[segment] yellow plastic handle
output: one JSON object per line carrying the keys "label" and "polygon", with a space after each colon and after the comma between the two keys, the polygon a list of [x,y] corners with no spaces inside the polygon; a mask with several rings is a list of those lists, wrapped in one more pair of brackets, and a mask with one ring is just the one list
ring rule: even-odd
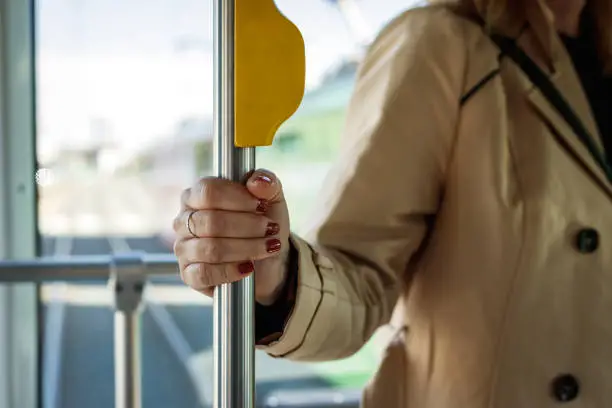
{"label": "yellow plastic handle", "polygon": [[278,129],[298,108],[304,95],[305,77],[305,47],[303,38],[298,28],[279,11],[273,0],[235,0],[235,145],[241,147],[270,146]]}

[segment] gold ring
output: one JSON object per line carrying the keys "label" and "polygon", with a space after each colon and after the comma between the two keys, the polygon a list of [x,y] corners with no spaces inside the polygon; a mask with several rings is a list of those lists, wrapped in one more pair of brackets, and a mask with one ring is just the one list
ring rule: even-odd
{"label": "gold ring", "polygon": [[195,238],[199,238],[193,231],[191,228],[191,221],[193,216],[197,211],[195,210],[193,211],[191,211],[187,218],[186,223],[186,225],[187,229],[194,239]]}

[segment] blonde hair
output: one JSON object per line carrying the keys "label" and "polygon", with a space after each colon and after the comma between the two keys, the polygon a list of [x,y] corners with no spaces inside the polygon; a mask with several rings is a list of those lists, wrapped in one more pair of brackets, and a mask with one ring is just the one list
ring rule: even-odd
{"label": "blonde hair", "polygon": [[[470,14],[478,17],[484,21],[488,27],[494,29],[502,26],[520,29],[526,22],[526,2],[536,1],[534,0],[428,0],[433,4],[445,4],[457,9],[464,13]],[[587,7],[595,20],[597,32],[597,45],[604,70],[608,73],[612,73],[612,0],[587,0]]]}

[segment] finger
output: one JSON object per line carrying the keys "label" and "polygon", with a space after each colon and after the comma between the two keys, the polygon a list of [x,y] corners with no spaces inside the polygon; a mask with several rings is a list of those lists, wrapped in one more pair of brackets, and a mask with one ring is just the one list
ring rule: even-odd
{"label": "finger", "polygon": [[211,298],[213,298],[214,297],[215,287],[210,287],[198,291]]}
{"label": "finger", "polygon": [[276,235],[280,232],[280,228],[279,224],[264,216],[253,213],[239,212],[233,212],[217,210],[189,210],[181,213],[174,221],[174,229],[178,235],[188,239],[193,237],[208,238],[214,237],[225,238],[259,238],[268,237]]}
{"label": "finger", "polygon": [[211,292],[211,288],[224,284],[236,282],[244,278],[254,272],[254,266],[252,261],[229,264],[217,264],[195,263],[187,266],[181,271],[181,276],[185,284],[198,291],[206,293]]}
{"label": "finger", "polygon": [[184,239],[175,245],[175,253],[185,265],[196,263],[205,263],[216,264],[240,262],[246,260],[261,260],[274,256],[281,251],[281,240],[274,238],[241,239],[229,238],[198,238],[196,239]]}
{"label": "finger", "polygon": [[186,188],[188,189],[183,190],[181,194],[180,201],[181,206],[181,210],[188,208],[187,203],[188,200],[190,195],[191,195],[191,188]]}
{"label": "finger", "polygon": [[269,171],[261,169],[254,172],[247,181],[246,185],[249,192],[255,197],[271,204],[283,201],[284,200],[282,188],[280,181],[275,174]]}
{"label": "finger", "polygon": [[241,184],[220,178],[204,178],[191,188],[184,198],[184,203],[186,208],[201,210],[222,210],[240,212],[256,212],[260,206],[261,200],[255,197]]}

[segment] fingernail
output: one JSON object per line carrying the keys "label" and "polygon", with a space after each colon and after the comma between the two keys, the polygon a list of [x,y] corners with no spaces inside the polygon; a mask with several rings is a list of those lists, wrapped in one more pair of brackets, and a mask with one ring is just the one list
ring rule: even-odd
{"label": "fingernail", "polygon": [[265,175],[258,175],[253,181],[266,183],[268,184],[272,184],[273,180],[269,177]]}
{"label": "fingernail", "polygon": [[272,239],[267,242],[267,251],[268,253],[272,253],[280,251],[282,245],[280,240],[276,239]]}
{"label": "fingernail", "polygon": [[268,209],[269,205],[267,201],[265,200],[259,200],[256,210],[259,213],[266,213]]}
{"label": "fingernail", "polygon": [[249,261],[241,264],[238,267],[239,271],[242,275],[246,275],[251,273],[254,272],[254,266],[253,262]]}
{"label": "fingernail", "polygon": [[280,231],[280,225],[276,223],[269,223],[266,230],[266,236],[272,236],[277,235]]}

